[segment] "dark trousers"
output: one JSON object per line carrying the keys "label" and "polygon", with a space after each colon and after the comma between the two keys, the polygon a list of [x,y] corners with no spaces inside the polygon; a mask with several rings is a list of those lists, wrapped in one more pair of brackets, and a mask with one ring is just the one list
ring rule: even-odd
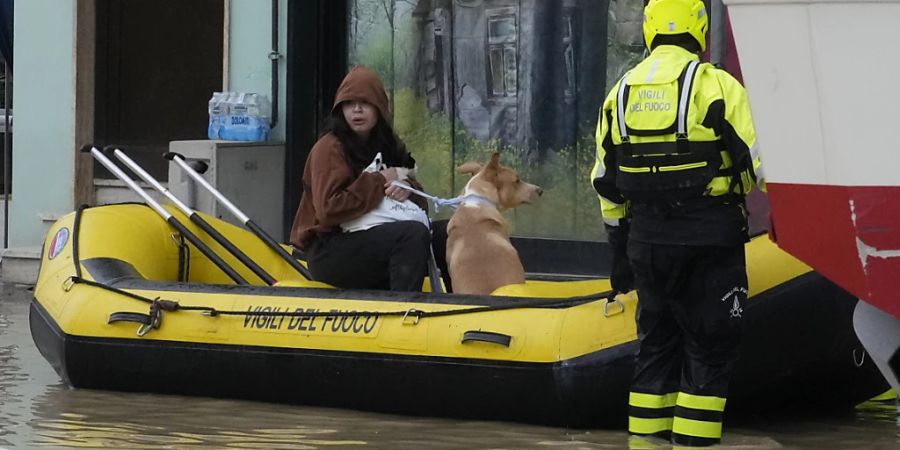
{"label": "dark trousers", "polygon": [[721,424],[730,376],[737,358],[742,326],[742,316],[748,290],[744,245],[729,247],[707,246],[678,246],[651,244],[631,240],[628,244],[628,253],[639,297],[637,321],[641,343],[637,357],[629,402],[629,431],[636,434],[671,435],[674,442],[680,445],[710,445],[719,442],[721,435]]}
{"label": "dark trousers", "polygon": [[[431,234],[425,226],[418,222],[404,221],[380,225],[367,230],[350,233],[337,233],[321,237],[312,246],[306,254],[310,270],[315,279],[340,288],[357,289],[379,289],[399,291],[421,291],[424,278],[427,272],[427,263]],[[446,241],[446,222],[441,229],[435,229],[435,234],[443,233],[443,246]]]}

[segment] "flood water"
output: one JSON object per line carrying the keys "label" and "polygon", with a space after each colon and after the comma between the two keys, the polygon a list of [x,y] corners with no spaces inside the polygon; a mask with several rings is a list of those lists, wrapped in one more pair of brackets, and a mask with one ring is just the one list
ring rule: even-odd
{"label": "flood water", "polygon": [[[353,411],[201,398],[69,389],[64,384],[33,345],[27,321],[31,292],[24,288],[0,284],[0,449],[59,448],[166,449],[222,448],[283,449],[345,448],[418,449],[580,449],[672,448],[663,441],[634,441],[622,430],[572,430],[507,423],[466,421],[376,414]],[[777,419],[757,418],[751,423],[728,424],[722,448],[739,449],[900,449],[900,416],[895,402],[868,402],[842,417]]]}

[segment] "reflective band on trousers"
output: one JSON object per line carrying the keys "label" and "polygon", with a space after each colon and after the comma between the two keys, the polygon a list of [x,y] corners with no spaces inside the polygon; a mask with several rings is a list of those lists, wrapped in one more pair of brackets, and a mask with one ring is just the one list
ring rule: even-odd
{"label": "reflective band on trousers", "polygon": [[672,430],[673,422],[673,418],[669,417],[663,418],[649,418],[629,417],[628,431],[631,433],[648,435]]}
{"label": "reflective band on trousers", "polygon": [[631,392],[629,396],[629,405],[631,406],[652,409],[666,408],[675,406],[676,402],[677,393],[671,393],[663,395],[651,394],[635,392]]}
{"label": "reflective band on trousers", "polygon": [[720,439],[722,435],[722,422],[711,422],[688,419],[680,417],[675,417],[672,423],[672,432],[683,435],[696,437],[716,439]]}
{"label": "reflective band on trousers", "polygon": [[696,395],[680,392],[677,397],[676,405],[694,409],[720,412],[724,411],[726,399],[721,397]]}

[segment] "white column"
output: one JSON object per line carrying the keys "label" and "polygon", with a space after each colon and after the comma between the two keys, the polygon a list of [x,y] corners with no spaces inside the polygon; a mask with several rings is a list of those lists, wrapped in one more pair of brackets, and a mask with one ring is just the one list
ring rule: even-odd
{"label": "white column", "polygon": [[74,201],[75,101],[75,0],[28,0],[15,2],[14,53],[14,113],[12,192],[10,207],[10,247],[35,246],[41,245],[47,226],[43,223],[72,210]]}

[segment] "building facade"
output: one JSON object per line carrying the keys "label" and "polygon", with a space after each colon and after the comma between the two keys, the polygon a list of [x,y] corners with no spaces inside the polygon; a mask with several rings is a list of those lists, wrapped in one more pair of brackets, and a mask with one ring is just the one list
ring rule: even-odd
{"label": "building facade", "polygon": [[[207,101],[214,91],[257,92],[274,100],[272,140],[284,143],[283,229],[287,231],[300,197],[299,179],[308,152],[318,137],[338,84],[350,66],[361,64],[374,68],[385,82],[394,114],[393,125],[420,164],[419,178],[430,193],[448,198],[457,195],[467,180],[456,174],[453,167],[468,160],[484,160],[494,151],[500,151],[504,163],[517,169],[524,179],[541,185],[546,192],[539,203],[509,213],[511,231],[525,252],[544,262],[566,262],[593,274],[605,270],[604,258],[597,258],[593,245],[604,240],[597,199],[587,180],[593,162],[596,113],[609,87],[642,52],[639,21],[642,2],[573,0],[194,0],[190,2],[149,0],[18,0],[15,4],[15,134],[9,228],[10,247],[39,247],[50,222],[83,204],[98,204],[98,190],[115,183],[110,174],[77,149],[86,144],[119,145],[158,179],[167,180],[166,162],[160,156],[172,141],[206,138]],[[598,262],[583,268],[585,259]]]}

